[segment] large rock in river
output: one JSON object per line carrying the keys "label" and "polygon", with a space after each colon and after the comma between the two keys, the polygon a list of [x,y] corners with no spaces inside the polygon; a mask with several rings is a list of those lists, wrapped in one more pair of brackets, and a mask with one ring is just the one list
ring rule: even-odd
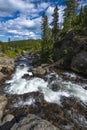
{"label": "large rock in river", "polygon": [[81,73],[87,75],[87,51],[82,51],[76,55],[72,60],[71,67],[71,69],[79,73]]}
{"label": "large rock in river", "polygon": [[40,64],[42,65],[32,69],[33,75],[36,76],[42,77],[43,76],[50,72],[49,69],[48,65],[49,66],[48,64]]}

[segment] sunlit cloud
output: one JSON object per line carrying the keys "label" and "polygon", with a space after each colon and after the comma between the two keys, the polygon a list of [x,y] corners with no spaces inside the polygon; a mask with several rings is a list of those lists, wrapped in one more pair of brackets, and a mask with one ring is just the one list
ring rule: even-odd
{"label": "sunlit cloud", "polygon": [[[40,38],[41,36],[41,29],[40,31],[41,23],[41,18],[43,11],[46,11],[47,17],[48,15],[49,24],[49,26],[52,21],[52,15],[55,5],[59,4],[58,5],[59,11],[59,20],[60,26],[62,22],[63,24],[63,15],[64,11],[63,11],[65,7],[64,8],[63,2],[64,0],[59,1],[55,0],[0,0],[0,40],[2,40],[6,41],[8,37],[11,37],[11,39],[18,38],[20,39],[25,38]],[[86,2],[83,2],[83,6],[85,3]]]}

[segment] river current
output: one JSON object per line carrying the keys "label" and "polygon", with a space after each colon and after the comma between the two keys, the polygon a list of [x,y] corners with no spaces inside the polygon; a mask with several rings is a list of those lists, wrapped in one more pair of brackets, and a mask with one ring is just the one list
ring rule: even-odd
{"label": "river current", "polygon": [[[6,93],[11,96],[15,94],[17,95],[21,95],[33,92],[39,92],[43,94],[46,101],[50,103],[55,103],[59,105],[61,105],[61,98],[64,97],[74,97],[85,104],[87,103],[87,90],[83,88],[86,86],[86,83],[79,82],[79,83],[74,82],[70,80],[66,80],[60,75],[59,75],[55,72],[54,71],[49,74],[44,77],[46,78],[34,77],[32,72],[31,70],[32,66],[31,63],[31,59],[30,61],[27,59],[23,57],[22,58],[21,57],[17,63],[16,68],[16,69],[10,80],[6,81],[6,85],[4,89],[5,93]],[[21,98],[13,105],[17,107],[21,105],[29,105],[34,103],[35,101],[36,100],[31,97],[25,101],[24,102]],[[73,73],[65,72],[63,72],[63,74],[69,77],[74,79],[77,78],[77,75]],[[28,79],[22,77],[26,74],[29,75],[30,78]],[[52,90],[53,86],[56,86],[56,91]],[[55,76],[55,79],[53,80],[51,80],[52,75],[53,76]]]}

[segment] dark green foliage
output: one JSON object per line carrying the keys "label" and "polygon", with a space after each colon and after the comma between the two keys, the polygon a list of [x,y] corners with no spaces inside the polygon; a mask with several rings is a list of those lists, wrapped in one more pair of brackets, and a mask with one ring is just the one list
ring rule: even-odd
{"label": "dark green foliage", "polygon": [[25,52],[31,52],[36,53],[34,52],[40,51],[41,47],[41,40],[36,40],[30,39],[28,40],[23,40],[17,41],[13,41],[5,43],[1,43],[0,46],[1,51],[7,55],[13,58],[17,56],[18,55],[19,55]]}
{"label": "dark green foliage", "polygon": [[42,35],[41,50],[41,61],[44,62],[48,62],[50,58],[51,54],[51,46],[52,48],[51,41],[51,31],[48,24],[48,18],[45,13],[44,11],[42,18],[42,23],[41,27]]}
{"label": "dark green foliage", "polygon": [[12,41],[11,40],[9,36],[8,38],[8,42]]}
{"label": "dark green foliage", "polygon": [[80,12],[76,17],[75,21],[74,22],[74,31],[79,34],[84,35],[82,34],[87,35],[87,4],[84,8],[82,7],[81,6]]}
{"label": "dark green foliage", "polygon": [[64,16],[65,17],[64,24],[64,29],[67,30],[71,30],[73,27],[73,23],[75,19],[76,15],[76,13],[78,5],[77,0],[66,0],[65,3],[66,7],[64,11],[65,11]]}
{"label": "dark green foliage", "polygon": [[83,10],[83,27],[87,29],[87,5],[86,5]]}
{"label": "dark green foliage", "polygon": [[58,22],[59,16],[58,11],[58,7],[56,6],[54,10],[54,12],[52,16],[53,17],[52,26],[52,35],[53,43],[55,44],[57,42],[58,38],[59,25]]}
{"label": "dark green foliage", "polygon": [[54,9],[54,11],[52,17],[53,17],[52,24],[52,34],[53,48],[53,58],[54,60],[56,56],[55,56],[58,50],[58,49],[55,47],[59,45],[58,44],[59,36],[58,38],[59,28],[59,24],[58,22],[59,18],[58,9],[57,5]]}

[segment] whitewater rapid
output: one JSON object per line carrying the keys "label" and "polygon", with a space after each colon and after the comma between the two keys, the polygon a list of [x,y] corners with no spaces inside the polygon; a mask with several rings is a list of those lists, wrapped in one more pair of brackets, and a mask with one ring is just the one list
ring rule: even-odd
{"label": "whitewater rapid", "polygon": [[[43,94],[44,96],[44,98],[47,102],[61,104],[61,99],[63,96],[68,97],[74,97],[79,99],[77,100],[80,100],[85,103],[87,102],[87,90],[84,89],[84,84],[80,84],[74,83],[70,81],[65,81],[64,79],[54,72],[49,74],[50,75],[46,75],[46,80],[43,79],[38,77],[33,77],[33,73],[30,71],[30,67],[32,67],[24,61],[26,61],[26,58],[23,58],[22,56],[22,58],[17,66],[14,74],[13,75],[11,80],[6,81],[6,85],[7,84],[5,88],[5,92],[11,95],[17,94],[18,95],[22,95],[28,93],[35,92],[39,92]],[[32,99],[27,99],[27,101],[25,102],[23,102],[20,98],[19,105],[28,105],[32,104],[35,100],[31,98]],[[26,74],[28,74],[30,77],[30,79],[25,79],[22,77]],[[55,75],[56,79],[51,81],[51,78],[54,74]],[[56,86],[57,90],[55,91],[51,88],[54,86]],[[77,75],[73,75],[68,73],[67,74],[72,76],[70,77],[74,77]]]}

